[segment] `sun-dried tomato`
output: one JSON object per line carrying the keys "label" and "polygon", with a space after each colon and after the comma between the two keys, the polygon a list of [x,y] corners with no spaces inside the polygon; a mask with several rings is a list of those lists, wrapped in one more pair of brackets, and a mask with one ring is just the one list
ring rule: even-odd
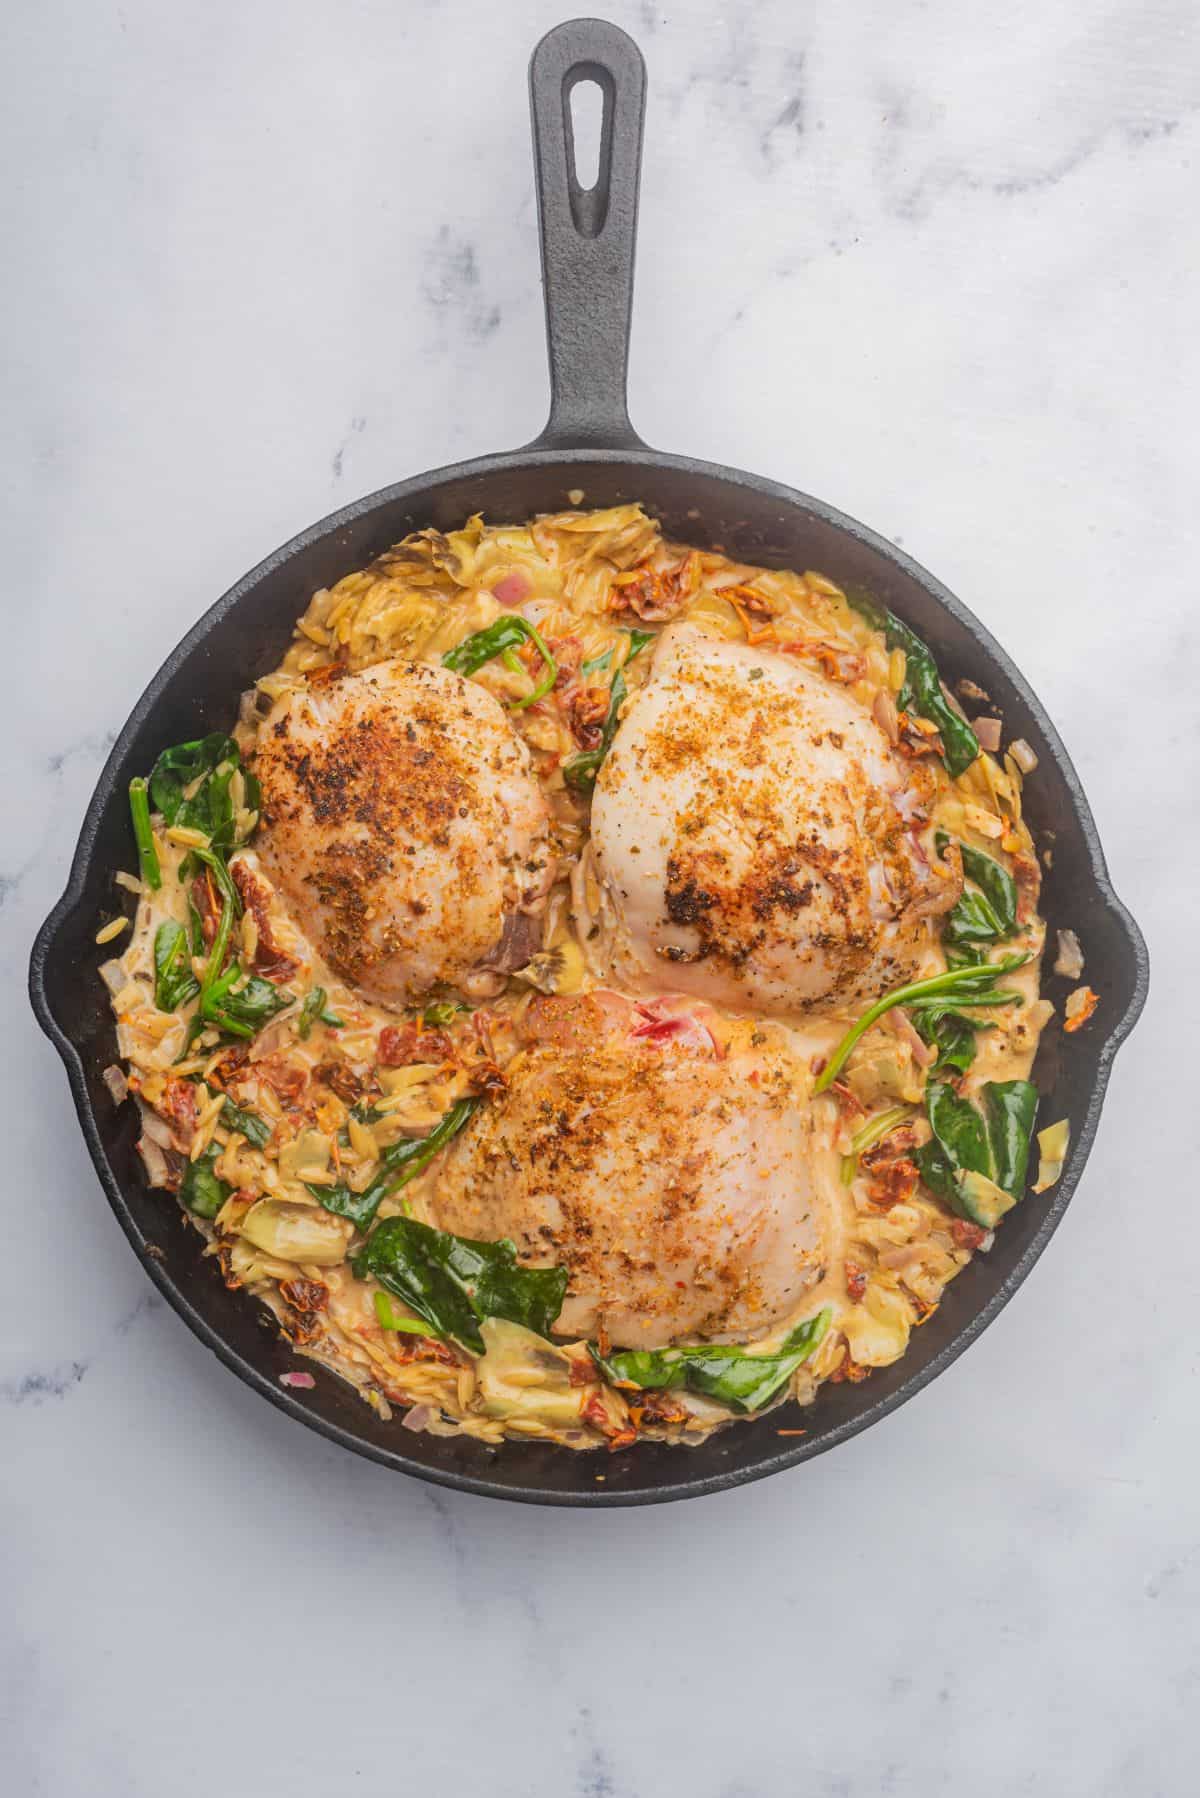
{"label": "sun-dried tomato", "polygon": [[296,971],[298,963],[283,951],[273,938],[269,910],[269,890],[243,861],[230,863],[230,872],[246,908],[253,917],[258,931],[253,964],[254,969],[265,978],[277,982],[287,979]]}
{"label": "sun-dried tomato", "polygon": [[417,1021],[410,1021],[401,1026],[387,1026],[381,1031],[377,1048],[377,1058],[380,1065],[387,1067],[399,1067],[425,1063],[435,1063],[453,1058],[453,1046],[448,1036],[442,1031],[429,1029]]}

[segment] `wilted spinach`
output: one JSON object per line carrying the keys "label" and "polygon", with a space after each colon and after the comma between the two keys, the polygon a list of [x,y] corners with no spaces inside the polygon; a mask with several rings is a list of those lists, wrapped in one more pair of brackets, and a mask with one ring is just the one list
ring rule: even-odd
{"label": "wilted spinach", "polygon": [[155,972],[155,1005],[160,1012],[172,1012],[195,997],[200,989],[200,984],[193,973],[190,962],[190,943],[187,931],[176,920],[165,920],[156,930],[153,953]]}
{"label": "wilted spinach", "polygon": [[979,756],[980,746],[975,733],[945,696],[935,660],[926,644],[889,610],[881,607],[864,595],[847,593],[848,603],[876,629],[882,631],[889,649],[902,649],[906,659],[905,681],[895,700],[900,710],[920,715],[936,726],[942,743],[942,759],[952,778],[962,774]]}
{"label": "wilted spinach", "polygon": [[958,1214],[979,1221],[971,1195],[970,1175],[982,1176],[1015,1202],[1023,1196],[1030,1143],[1038,1100],[1037,1090],[1029,1081],[986,1082],[981,1091],[983,1112],[946,1082],[932,1080],[926,1090],[926,1108],[933,1135],[932,1140],[917,1152],[917,1162],[924,1182]]}
{"label": "wilted spinach", "polygon": [[184,1205],[196,1215],[209,1220],[215,1218],[234,1189],[218,1178],[213,1168],[220,1152],[219,1147],[214,1143],[194,1161],[188,1161],[185,1166],[180,1189],[180,1197]]}
{"label": "wilted spinach", "polygon": [[450,1336],[478,1354],[485,1350],[479,1320],[493,1316],[517,1323],[542,1336],[548,1336],[561,1308],[569,1276],[565,1268],[531,1268],[520,1265],[512,1241],[478,1242],[450,1234],[410,1218],[392,1217],[381,1221],[351,1263],[357,1278],[373,1277],[442,1335]]}
{"label": "wilted spinach", "polygon": [[[369,1230],[384,1197],[410,1183],[464,1127],[481,1101],[475,1097],[469,1097],[456,1102],[427,1137],[401,1141],[383,1150],[379,1174],[359,1193],[344,1183],[330,1188],[311,1183],[308,1189],[325,1209],[352,1222],[361,1233]],[[355,1107],[355,1114],[362,1121],[372,1121],[380,1114]]]}
{"label": "wilted spinach", "polygon": [[720,1402],[742,1414],[757,1410],[774,1398],[796,1369],[812,1354],[828,1330],[832,1313],[828,1307],[793,1330],[779,1350],[769,1354],[757,1354],[735,1345],[697,1345],[645,1351],[617,1350],[603,1356],[594,1344],[588,1347],[599,1370],[614,1386],[629,1385],[645,1390],[672,1388],[690,1390]]}
{"label": "wilted spinach", "polygon": [[610,749],[618,727],[620,709],[629,694],[623,670],[654,637],[654,633],[637,630],[628,632],[630,644],[625,660],[612,679],[608,707],[602,728],[600,742],[595,749],[578,754],[563,764],[563,777],[567,785],[581,795],[590,794],[594,787],[599,770]]}

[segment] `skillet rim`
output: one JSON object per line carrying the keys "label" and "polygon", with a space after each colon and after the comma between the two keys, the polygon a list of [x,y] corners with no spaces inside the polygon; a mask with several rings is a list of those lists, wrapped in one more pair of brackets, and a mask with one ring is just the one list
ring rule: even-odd
{"label": "skillet rim", "polygon": [[[1148,993],[1149,961],[1144,935],[1113,888],[1091,808],[1063,740],[1028,682],[985,625],[916,559],[853,517],[796,489],[740,469],[639,447],[569,449],[529,447],[439,467],[369,494],[306,527],[235,582],[188,630],[144,689],[113,744],[87,807],[64,891],[38,931],[31,954],[28,989],[38,1022],[64,1062],[80,1127],[110,1206],[143,1267],[176,1313],[225,1366],[277,1408],[330,1440],[376,1463],[440,1486],[514,1502],[592,1508],[671,1502],[731,1489],[801,1464],[853,1437],[909,1401],[963,1353],[1002,1312],[1048,1245],[1073,1196],[1094,1142],[1116,1052],[1138,1020]],[[672,471],[741,488],[818,519],[892,563],[970,634],[987,659],[1001,670],[1028,707],[1058,768],[1086,845],[1094,887],[1125,941],[1134,979],[1129,1001],[1096,1048],[1096,1069],[1081,1127],[1059,1181],[1026,1250],[990,1298],[957,1329],[930,1362],[901,1381],[896,1389],[812,1440],[802,1440],[748,1465],[625,1492],[599,1485],[572,1493],[511,1484],[409,1460],[401,1450],[381,1447],[310,1409],[230,1345],[194,1306],[181,1284],[145,1249],[146,1243],[104,1149],[80,1052],[51,1010],[45,976],[60,933],[82,901],[99,825],[131,742],[153,712],[164,689],[216,626],[265,578],[323,539],[374,511],[416,497],[442,485],[524,470],[599,466]]]}

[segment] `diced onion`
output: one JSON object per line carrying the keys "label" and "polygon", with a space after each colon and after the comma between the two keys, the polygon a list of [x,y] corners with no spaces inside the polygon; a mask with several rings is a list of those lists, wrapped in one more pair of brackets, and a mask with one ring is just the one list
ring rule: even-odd
{"label": "diced onion", "polygon": [[101,1078],[115,1105],[123,1104],[129,1093],[128,1081],[122,1068],[118,1065],[112,1064],[104,1069]]}
{"label": "diced onion", "polygon": [[1009,752],[1023,774],[1030,774],[1038,767],[1039,758],[1029,744],[1023,739],[1018,738],[1009,745]]}
{"label": "diced onion", "polygon": [[1057,934],[1057,955],[1053,967],[1054,973],[1073,980],[1079,980],[1084,968],[1084,955],[1077,935],[1071,929],[1060,929]]}
{"label": "diced onion", "polygon": [[1001,720],[993,717],[981,717],[972,720],[972,728],[981,748],[991,753],[997,752],[1001,746],[1002,728]]}
{"label": "diced onion", "polygon": [[162,1148],[144,1132],[137,1144],[138,1151],[142,1158],[150,1186],[157,1188],[166,1187],[169,1182],[169,1167]]}
{"label": "diced onion", "polygon": [[163,1148],[173,1148],[171,1131],[165,1120],[157,1113],[143,1105],[142,1110],[142,1121],[144,1135]]}
{"label": "diced onion", "polygon": [[100,976],[111,994],[119,994],[128,983],[128,976],[121,959],[117,958],[105,962],[99,969]]}

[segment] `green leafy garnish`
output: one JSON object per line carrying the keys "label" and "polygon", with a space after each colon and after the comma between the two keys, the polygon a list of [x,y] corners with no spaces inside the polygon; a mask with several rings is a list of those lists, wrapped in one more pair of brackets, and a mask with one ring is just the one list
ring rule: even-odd
{"label": "green leafy garnish", "polygon": [[814,1084],[814,1093],[822,1093],[836,1080],[854,1048],[867,1030],[892,1008],[901,1005],[919,1013],[922,1001],[940,998],[944,993],[953,993],[956,1005],[985,1007],[1022,1001],[1022,994],[996,987],[997,978],[1028,962],[1029,954],[1022,953],[1004,957],[998,962],[971,962],[925,979],[905,985],[882,997],[855,1023],[842,1039]]}
{"label": "green leafy garnish", "polygon": [[543,697],[552,689],[557,678],[557,663],[541,635],[534,626],[519,614],[503,614],[490,625],[468,637],[442,656],[443,665],[466,676],[472,675],[489,661],[527,641],[532,642],[544,664],[544,672],[528,695],[512,703],[511,709],[525,709]]}
{"label": "green leafy garnish", "polygon": [[212,1144],[201,1156],[185,1165],[180,1190],[180,1197],[184,1205],[196,1215],[209,1220],[215,1218],[234,1189],[218,1178],[214,1171],[214,1165],[220,1152],[218,1145]]}
{"label": "green leafy garnish", "polygon": [[247,975],[230,951],[233,928],[243,906],[227,858],[239,844],[232,781],[240,770],[248,810],[257,811],[262,796],[256,778],[242,767],[237,742],[220,732],[162,751],[149,778],[130,782],[131,812],[143,878],[154,888],[162,883],[150,820],[150,801],[169,825],[196,830],[209,840],[191,848],[179,864],[179,880],[186,882],[205,871],[222,902],[201,978],[197,981],[190,961],[205,954],[204,921],[189,890],[186,926],[166,919],[155,933],[155,1003],[161,1011],[175,1011],[198,996],[198,1009],[188,1022],[181,1060],[207,1025],[245,1041],[254,1037],[270,1019],[294,1000],[267,980]]}
{"label": "green leafy garnish", "polygon": [[485,1349],[479,1321],[492,1316],[518,1323],[539,1335],[548,1337],[561,1307],[569,1277],[566,1268],[531,1268],[520,1265],[512,1241],[478,1242],[447,1233],[408,1217],[390,1217],[380,1223],[350,1264],[357,1278],[373,1277],[440,1334],[451,1337],[478,1354]]}
{"label": "green leafy garnish", "polygon": [[889,610],[881,607],[864,595],[847,593],[848,603],[876,629],[883,632],[888,648],[904,650],[906,660],[905,682],[895,701],[901,711],[919,714],[937,727],[942,745],[942,759],[951,777],[958,777],[975,761],[981,750],[975,733],[949,702],[944,693],[936,663],[926,644]]}
{"label": "green leafy garnish", "polygon": [[150,819],[147,780],[138,776],[129,783],[129,799],[132,822],[139,859],[140,876],[147,886],[156,890],[161,887],[161,872]]}
{"label": "green leafy garnish", "polygon": [[301,1039],[308,1039],[315,1021],[319,1020],[329,1026],[339,1028],[344,1027],[344,1020],[327,1010],[325,989],[315,985],[306,996],[299,1013],[297,1029]]}
{"label": "green leafy garnish", "polygon": [[274,1016],[294,1002],[294,995],[255,974],[248,977],[236,959],[227,960],[233,925],[242,908],[240,898],[222,851],[200,847],[192,849],[181,868],[181,877],[201,866],[209,870],[223,901],[200,987],[199,1009],[193,1024],[214,1026],[225,1033],[244,1040],[252,1039]]}
{"label": "green leafy garnish", "polygon": [[160,1012],[172,1012],[195,997],[201,988],[190,966],[190,944],[187,931],[175,920],[165,920],[156,931],[153,954],[155,973],[155,1005]]}
{"label": "green leafy garnish", "polygon": [[618,726],[620,709],[629,694],[623,670],[655,636],[652,632],[633,630],[628,633],[630,641],[627,656],[611,681],[609,703],[598,746],[573,757],[563,764],[563,775],[565,783],[580,795],[590,794],[594,787],[598,771],[609,751]]}
{"label": "green leafy garnish", "polygon": [[329,1187],[310,1184],[308,1190],[325,1209],[352,1222],[361,1233],[369,1230],[383,1199],[411,1182],[464,1127],[480,1102],[476,1096],[457,1101],[427,1137],[398,1142],[383,1151],[379,1173],[363,1191],[357,1192],[345,1184]]}
{"label": "green leafy garnish", "polygon": [[[150,775],[150,795],[156,809],[161,812],[167,824],[198,830],[207,836],[215,849],[228,853],[236,844],[235,810],[231,790],[232,779],[242,765],[237,742],[223,733],[214,733],[205,738],[171,747],[160,755]],[[247,807],[257,810],[260,796],[257,780],[247,771],[243,771]]]}
{"label": "green leafy garnish", "polygon": [[272,1126],[255,1113],[239,1107],[227,1096],[219,1117],[227,1129],[240,1134],[255,1147],[264,1148],[272,1136]]}
{"label": "green leafy garnish", "polygon": [[758,1410],[775,1397],[799,1366],[814,1352],[828,1330],[833,1315],[828,1307],[793,1330],[779,1350],[762,1356],[735,1345],[698,1345],[646,1351],[615,1351],[604,1357],[592,1343],[587,1346],[599,1370],[612,1385],[631,1385],[644,1390],[672,1388],[690,1390],[720,1402],[741,1414]]}
{"label": "green leafy garnish", "polygon": [[427,1322],[406,1317],[397,1312],[391,1298],[386,1291],[378,1290],[374,1295],[374,1307],[377,1318],[382,1328],[398,1332],[422,1335],[440,1335],[433,1325]]}
{"label": "green leafy garnish", "polygon": [[427,1005],[422,1014],[422,1022],[426,1028],[442,1028],[453,1022],[454,1018],[469,1009],[464,1003],[453,1001],[440,1001]]}
{"label": "green leafy garnish", "polygon": [[961,1216],[974,1217],[971,1176],[981,1176],[1015,1201],[1023,1197],[1030,1141],[1038,1102],[1037,1089],[1029,1081],[986,1082],[981,1090],[983,1112],[946,1082],[931,1081],[926,1094],[926,1108],[934,1138],[917,1152],[916,1160],[925,1184]]}
{"label": "green leafy garnish", "polygon": [[994,1022],[973,1017],[970,1012],[949,1003],[913,1007],[910,1014],[915,1027],[925,1042],[938,1050],[936,1065],[940,1072],[950,1068],[964,1074],[975,1059],[977,1030],[994,1028]]}
{"label": "green leafy garnish", "polygon": [[[292,1003],[294,996],[261,977],[251,976],[241,987],[234,987],[243,972],[238,964],[234,963],[206,989],[202,984],[200,1013],[203,1018],[228,1034],[247,1040],[252,1039],[276,1015]],[[209,965],[214,966],[216,946],[214,942],[214,956]],[[227,908],[222,918],[230,914]]]}
{"label": "green leafy garnish", "polygon": [[[1018,896],[1014,879],[999,862],[969,844],[960,843],[964,875],[980,890],[964,891],[949,914],[943,932],[943,942],[955,948],[966,948],[988,943],[1011,935],[1016,928]],[[934,837],[938,853],[943,857],[950,840],[946,833],[938,831]]]}
{"label": "green leafy garnish", "polygon": [[[192,849],[181,868],[181,876],[199,866],[210,869],[223,902],[199,989],[199,1009],[189,1024],[189,1044],[208,1024],[245,1041],[254,1037],[270,1019],[293,1002],[293,995],[257,976],[246,977],[237,959],[228,959],[232,928],[240,909],[240,898],[222,854],[208,848]],[[197,933],[202,944],[204,936],[197,911],[190,907],[193,952]],[[185,943],[188,936],[176,925]]]}

